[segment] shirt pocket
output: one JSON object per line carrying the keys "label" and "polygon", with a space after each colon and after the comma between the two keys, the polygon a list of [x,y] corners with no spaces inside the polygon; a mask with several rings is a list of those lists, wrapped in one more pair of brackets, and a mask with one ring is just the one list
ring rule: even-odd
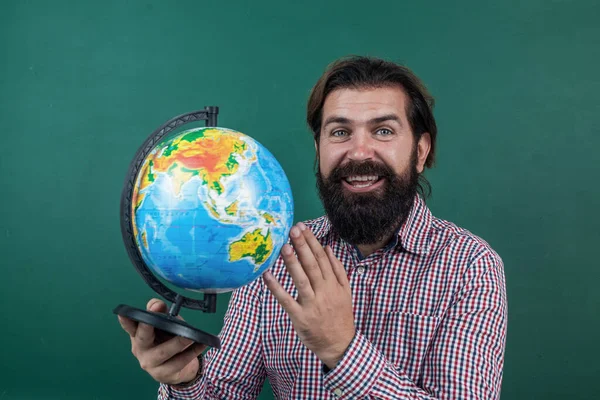
{"label": "shirt pocket", "polygon": [[417,383],[422,370],[424,359],[429,348],[441,318],[400,312],[392,312],[387,314],[379,348],[384,354],[390,362],[403,371],[414,383]]}

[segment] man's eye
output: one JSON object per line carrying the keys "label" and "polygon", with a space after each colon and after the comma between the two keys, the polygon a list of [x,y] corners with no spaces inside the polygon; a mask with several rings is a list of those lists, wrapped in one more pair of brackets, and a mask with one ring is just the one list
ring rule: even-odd
{"label": "man's eye", "polygon": [[382,129],[377,130],[377,134],[385,136],[392,135],[393,133],[392,131],[386,128],[382,128]]}
{"label": "man's eye", "polygon": [[336,130],[331,133],[331,136],[338,137],[343,137],[348,135],[348,133],[346,131],[342,130]]}

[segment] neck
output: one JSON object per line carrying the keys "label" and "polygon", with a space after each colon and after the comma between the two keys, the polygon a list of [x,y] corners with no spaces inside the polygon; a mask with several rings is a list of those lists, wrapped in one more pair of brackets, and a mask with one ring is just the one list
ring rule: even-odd
{"label": "neck", "polygon": [[385,246],[389,242],[393,235],[389,235],[380,241],[372,244],[363,244],[355,246],[359,249],[359,250],[362,256],[366,258],[367,257]]}

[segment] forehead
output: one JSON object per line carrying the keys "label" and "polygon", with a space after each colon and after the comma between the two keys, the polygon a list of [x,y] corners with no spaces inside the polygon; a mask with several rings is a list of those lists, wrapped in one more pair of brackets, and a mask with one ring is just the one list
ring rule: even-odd
{"label": "forehead", "polygon": [[323,107],[323,121],[331,116],[337,116],[347,118],[353,121],[369,120],[381,115],[392,114],[398,115],[402,120],[406,121],[406,105],[408,100],[406,95],[400,87],[395,87],[369,88],[360,88],[362,89],[348,88],[336,89],[329,94],[325,100]]}

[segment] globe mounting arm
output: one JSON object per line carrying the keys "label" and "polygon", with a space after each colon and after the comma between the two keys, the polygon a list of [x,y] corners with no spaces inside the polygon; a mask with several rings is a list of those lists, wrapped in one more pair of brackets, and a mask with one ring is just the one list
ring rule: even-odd
{"label": "globe mounting arm", "polygon": [[186,113],[170,119],[154,131],[139,148],[129,168],[121,197],[121,229],[127,252],[135,268],[147,284],[158,294],[172,303],[169,313],[172,317],[177,316],[182,306],[188,308],[210,313],[216,312],[216,294],[204,293],[204,300],[191,299],[175,292],[158,280],[153,274],[143,260],[136,244],[133,232],[131,213],[132,209],[131,204],[132,196],[137,177],[145,159],[160,141],[172,131],[182,125],[198,121],[205,121],[207,127],[216,126],[219,108],[215,106],[207,106],[202,110]]}

